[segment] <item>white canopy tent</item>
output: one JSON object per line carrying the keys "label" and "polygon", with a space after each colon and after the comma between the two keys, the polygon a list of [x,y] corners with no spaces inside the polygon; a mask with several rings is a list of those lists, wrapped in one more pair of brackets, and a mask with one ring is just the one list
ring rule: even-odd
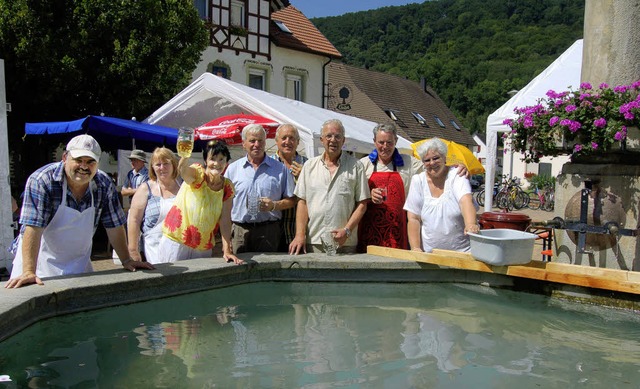
{"label": "white canopy tent", "polygon": [[[516,108],[536,105],[540,99],[546,97],[547,91],[552,90],[559,92],[572,88],[577,89],[580,84],[583,44],[583,40],[578,40],[542,72],[497,110],[487,117],[487,156],[486,167],[485,188],[493,188],[495,180],[496,155],[497,151],[497,137],[499,132],[510,132],[510,127],[502,123],[505,119],[517,117],[513,110]],[[485,190],[485,209],[492,210],[492,190]]]}
{"label": "white canopy tent", "polygon": [[[310,158],[321,153],[321,144],[319,140],[322,123],[330,119],[340,119],[346,128],[346,141],[343,149],[363,154],[369,154],[374,148],[372,131],[376,123],[328,110],[252,88],[209,73],[205,73],[148,117],[144,122],[172,127],[190,126],[197,127],[215,118],[226,115],[243,113],[260,115],[281,123],[289,123],[295,125],[299,130],[304,153]],[[409,141],[399,136],[397,148],[407,150],[411,150]]]}

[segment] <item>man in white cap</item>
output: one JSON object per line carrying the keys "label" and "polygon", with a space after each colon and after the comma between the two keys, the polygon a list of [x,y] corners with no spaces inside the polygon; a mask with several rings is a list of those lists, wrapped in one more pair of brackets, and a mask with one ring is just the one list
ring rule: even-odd
{"label": "man in white cap", "polygon": [[43,285],[41,278],[89,272],[93,271],[90,259],[94,231],[101,221],[105,228],[110,242],[115,249],[125,269],[134,271],[138,268],[154,269],[149,263],[130,260],[128,253],[124,226],[126,219],[118,198],[118,193],[112,181],[106,173],[98,170],[101,148],[95,139],[88,135],[79,135],[70,140],[60,162],[48,164],[31,174],[26,184],[20,221],[22,227],[10,280],[6,283],[5,288],[15,288],[34,283]]}
{"label": "man in white cap", "polygon": [[149,180],[149,174],[148,169],[145,165],[146,161],[146,154],[143,150],[134,149],[128,157],[132,166],[132,170],[129,171],[127,175],[121,191],[122,196],[129,196],[130,201],[131,200],[137,189],[139,187],[145,182]]}

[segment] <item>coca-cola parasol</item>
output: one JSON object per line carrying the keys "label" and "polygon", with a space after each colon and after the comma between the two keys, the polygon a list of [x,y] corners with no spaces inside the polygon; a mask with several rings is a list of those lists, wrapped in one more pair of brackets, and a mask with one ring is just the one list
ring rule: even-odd
{"label": "coca-cola parasol", "polygon": [[244,127],[250,124],[256,124],[260,125],[266,130],[267,138],[275,138],[276,130],[280,123],[264,117],[256,115],[237,114],[219,117],[204,124],[195,129],[195,139],[206,141],[214,139],[225,141],[228,145],[242,144],[241,134]]}

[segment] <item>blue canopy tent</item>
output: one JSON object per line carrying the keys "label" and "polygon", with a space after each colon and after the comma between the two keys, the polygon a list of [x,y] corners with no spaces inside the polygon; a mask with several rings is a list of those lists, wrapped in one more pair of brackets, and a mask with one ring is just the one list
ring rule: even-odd
{"label": "blue canopy tent", "polygon": [[173,128],[139,122],[131,120],[110,117],[89,115],[85,118],[66,122],[25,123],[25,131],[26,135],[57,135],[62,140],[77,135],[76,132],[86,133],[96,138],[103,149],[117,148],[124,149],[130,149],[134,147],[150,149],[163,145],[175,149],[177,137],[177,129]]}

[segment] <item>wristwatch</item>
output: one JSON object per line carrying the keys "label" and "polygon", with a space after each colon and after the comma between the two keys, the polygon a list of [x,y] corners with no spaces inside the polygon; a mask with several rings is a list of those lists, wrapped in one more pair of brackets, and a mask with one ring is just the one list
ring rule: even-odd
{"label": "wristwatch", "polygon": [[350,238],[351,234],[351,230],[347,227],[345,227],[344,230],[346,234],[347,238]]}

